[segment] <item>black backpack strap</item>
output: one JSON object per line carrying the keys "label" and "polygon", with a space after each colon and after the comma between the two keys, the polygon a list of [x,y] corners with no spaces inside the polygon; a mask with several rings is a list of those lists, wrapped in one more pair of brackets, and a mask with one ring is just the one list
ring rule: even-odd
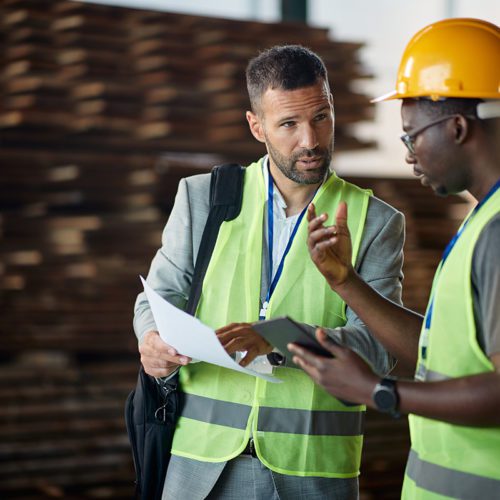
{"label": "black backpack strap", "polygon": [[[161,498],[165,476],[170,456],[171,445],[181,402],[176,391],[177,375],[160,385],[141,368],[136,389],[128,396],[125,408],[125,420],[133,453],[136,476],[136,498],[151,500]],[[210,211],[203,234],[195,266],[192,285],[187,307],[187,312],[194,315],[201,293],[203,281],[215,244],[221,223],[225,220],[232,220],[240,213],[243,189],[243,182],[245,169],[239,165],[228,164],[214,167],[212,171],[210,190]]]}
{"label": "black backpack strap", "polygon": [[210,209],[198,252],[191,288],[186,310],[189,314],[194,315],[201,295],[203,280],[211,258],[218,234],[219,228],[223,221],[232,220],[238,216],[241,209],[245,168],[237,164],[226,164],[213,167],[211,174],[210,195]]}

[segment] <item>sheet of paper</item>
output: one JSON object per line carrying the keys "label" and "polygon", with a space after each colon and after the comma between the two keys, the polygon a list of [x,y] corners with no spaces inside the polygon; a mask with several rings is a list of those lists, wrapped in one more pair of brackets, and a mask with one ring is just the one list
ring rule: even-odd
{"label": "sheet of paper", "polygon": [[142,283],[151,308],[152,313],[162,339],[168,344],[173,346],[180,353],[189,357],[258,377],[270,382],[283,382],[278,378],[257,372],[241,366],[233,360],[220,343],[214,331],[199,320],[172,305],[151,288],[141,276]]}

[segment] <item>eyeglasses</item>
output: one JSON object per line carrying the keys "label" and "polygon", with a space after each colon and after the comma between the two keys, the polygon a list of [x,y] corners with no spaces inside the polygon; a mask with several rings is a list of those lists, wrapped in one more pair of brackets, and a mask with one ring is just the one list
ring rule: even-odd
{"label": "eyeglasses", "polygon": [[[400,138],[407,148],[411,154],[415,154],[414,144],[417,136],[424,131],[429,128],[457,116],[464,116],[462,115],[455,114],[443,116],[424,125],[408,133],[401,135]],[[466,118],[470,119],[474,119],[477,117],[471,116],[465,116]]]}

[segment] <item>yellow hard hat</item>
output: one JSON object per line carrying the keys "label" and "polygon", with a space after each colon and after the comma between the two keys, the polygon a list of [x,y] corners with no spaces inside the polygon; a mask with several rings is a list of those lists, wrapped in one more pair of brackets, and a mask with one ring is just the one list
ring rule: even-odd
{"label": "yellow hard hat", "polygon": [[433,23],[416,33],[406,47],[397,73],[396,89],[373,100],[373,102],[396,99],[425,97],[435,100],[448,97],[465,98],[500,99],[500,30],[498,26],[480,19],[466,18],[452,18]]}

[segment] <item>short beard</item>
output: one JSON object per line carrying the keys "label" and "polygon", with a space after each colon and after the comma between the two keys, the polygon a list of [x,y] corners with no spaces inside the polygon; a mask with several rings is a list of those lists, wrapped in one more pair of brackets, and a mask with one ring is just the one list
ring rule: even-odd
{"label": "short beard", "polygon": [[[325,149],[317,147],[313,149],[303,149],[293,154],[289,157],[285,157],[278,151],[277,151],[266,137],[266,143],[269,155],[275,164],[284,175],[289,179],[299,184],[309,185],[312,184],[318,184],[323,181],[329,169],[333,150],[333,142],[330,147]],[[323,156],[323,161],[318,168],[304,172],[297,171],[296,163],[298,159],[306,157],[311,158],[317,156]]]}

